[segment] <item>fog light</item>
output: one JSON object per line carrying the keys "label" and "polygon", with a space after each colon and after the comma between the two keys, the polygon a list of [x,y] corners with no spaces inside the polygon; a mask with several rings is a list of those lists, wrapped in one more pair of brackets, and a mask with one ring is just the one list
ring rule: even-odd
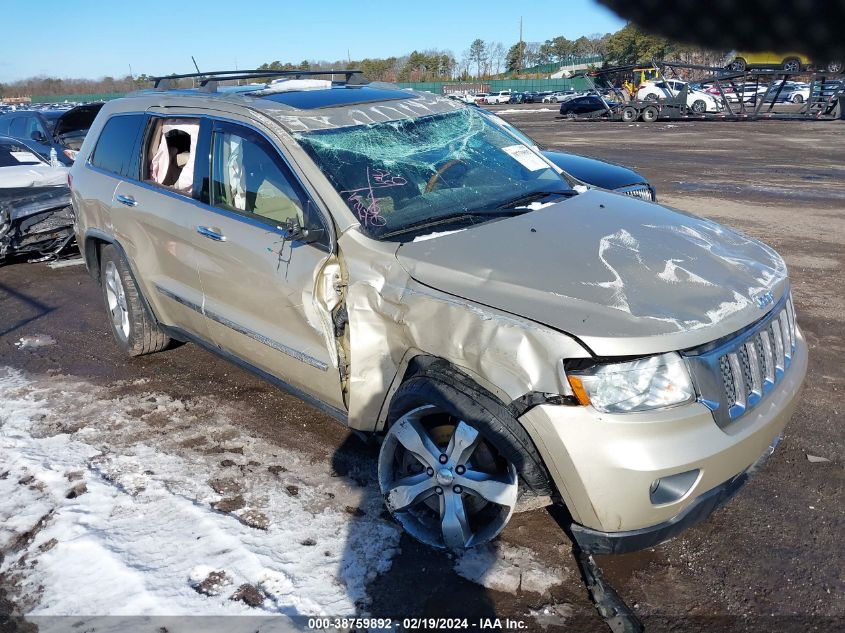
{"label": "fog light", "polygon": [[659,505],[675,502],[684,497],[694,485],[698,479],[700,472],[699,468],[693,470],[660,478],[653,481],[650,487],[650,499],[652,504]]}

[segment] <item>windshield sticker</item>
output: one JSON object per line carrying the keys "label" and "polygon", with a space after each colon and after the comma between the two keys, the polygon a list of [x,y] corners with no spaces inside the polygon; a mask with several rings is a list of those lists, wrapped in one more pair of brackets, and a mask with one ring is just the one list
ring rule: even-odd
{"label": "windshield sticker", "polygon": [[352,190],[345,190],[340,192],[351,206],[361,222],[366,227],[373,226],[378,227],[385,226],[387,221],[381,214],[379,203],[380,198],[376,197],[375,190],[395,187],[407,184],[407,180],[399,176],[395,176],[385,169],[377,169],[371,170],[367,167],[366,172],[367,186]]}
{"label": "windshield sticker", "polygon": [[504,147],[501,149],[530,171],[549,169],[549,165],[529,148],[523,145],[514,145]]}
{"label": "windshield sticker", "polygon": [[30,152],[22,151],[13,151],[9,153],[19,162],[22,163],[37,163],[41,162],[38,157],[34,154]]}

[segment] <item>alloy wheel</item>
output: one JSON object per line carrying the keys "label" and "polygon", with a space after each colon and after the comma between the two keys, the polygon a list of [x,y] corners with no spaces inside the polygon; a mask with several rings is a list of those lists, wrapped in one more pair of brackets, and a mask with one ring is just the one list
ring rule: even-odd
{"label": "alloy wheel", "polygon": [[496,537],[508,522],[516,504],[518,490],[517,469],[487,441],[476,428],[432,405],[426,405],[414,409],[404,415],[391,426],[382,445],[379,460],[379,483],[388,509],[409,534],[421,541],[435,547],[459,550],[485,543]]}
{"label": "alloy wheel", "polygon": [[114,262],[108,261],[105,268],[105,273],[106,295],[108,308],[115,330],[124,340],[128,339],[130,327],[129,320],[129,314],[125,292],[121,278]]}

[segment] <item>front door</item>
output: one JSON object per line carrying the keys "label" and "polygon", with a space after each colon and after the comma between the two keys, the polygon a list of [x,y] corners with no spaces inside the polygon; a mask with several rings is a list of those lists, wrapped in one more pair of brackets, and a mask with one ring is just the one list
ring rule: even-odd
{"label": "front door", "polygon": [[[221,348],[335,408],[344,410],[330,311],[324,292],[316,292],[326,267],[336,266],[329,244],[327,227],[280,152],[263,134],[246,125],[216,121],[209,140],[210,157],[207,218],[196,228],[207,235],[198,262],[211,340]],[[320,239],[310,244],[287,240],[289,221],[318,231]]]}

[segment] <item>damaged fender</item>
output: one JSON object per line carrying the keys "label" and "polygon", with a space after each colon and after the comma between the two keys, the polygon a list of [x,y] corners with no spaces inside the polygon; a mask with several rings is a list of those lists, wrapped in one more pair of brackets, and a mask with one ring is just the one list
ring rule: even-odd
{"label": "damaged fender", "polygon": [[588,352],[570,337],[522,318],[483,306],[427,287],[411,279],[395,257],[396,244],[376,243],[383,256],[373,259],[374,242],[353,229],[340,238],[339,245],[348,269],[346,300],[349,322],[349,426],[364,431],[378,430],[384,423],[391,387],[397,387],[405,367],[415,355],[424,354],[442,358],[466,372],[507,404],[528,393],[568,394],[569,389],[563,378],[561,363],[564,358],[590,357]]}

